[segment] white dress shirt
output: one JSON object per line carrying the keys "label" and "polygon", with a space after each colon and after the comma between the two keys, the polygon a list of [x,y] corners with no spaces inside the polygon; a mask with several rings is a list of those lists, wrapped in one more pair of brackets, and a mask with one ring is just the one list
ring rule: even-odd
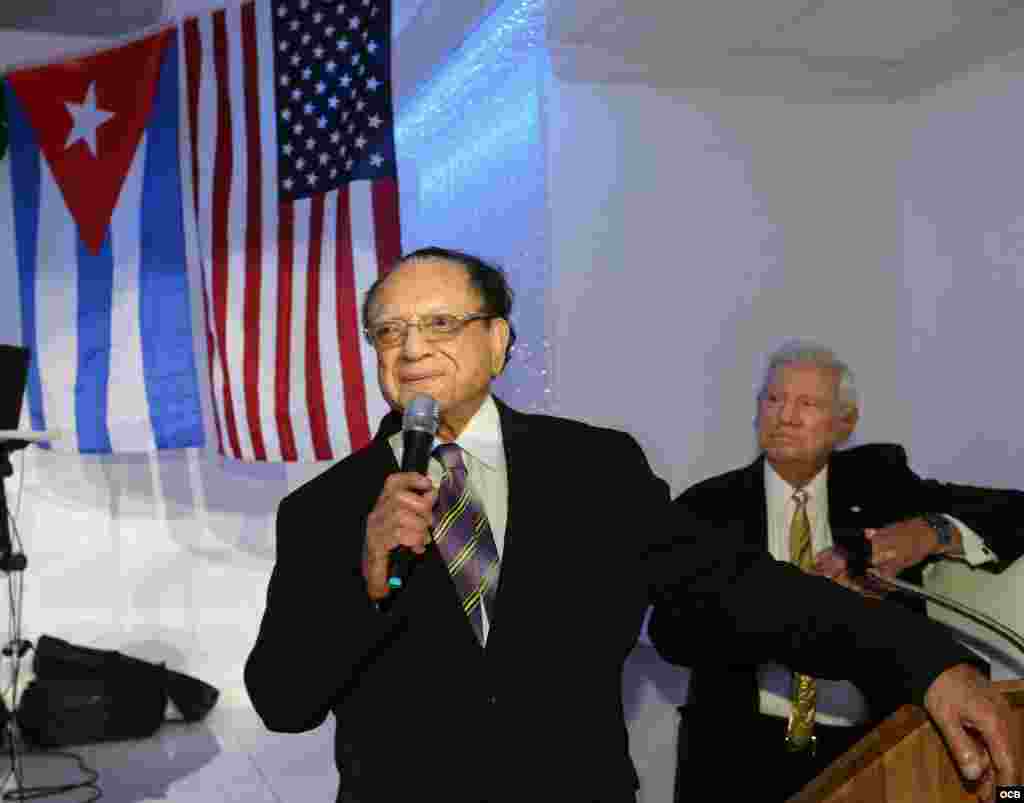
{"label": "white dress shirt", "polygon": [[[797,489],[784,480],[769,463],[765,462],[765,487],[767,506],[769,551],[775,559],[789,563],[789,532],[796,505],[793,496]],[[816,721],[826,725],[855,725],[866,721],[870,715],[863,693],[847,681],[818,679]],[[787,718],[791,713],[792,671],[777,664],[765,664],[758,668],[760,712]],[[829,521],[827,486],[828,467],[826,465],[803,489],[808,493],[807,512],[811,527],[812,546],[814,554],[834,546]],[[994,559],[994,555],[987,549],[979,536],[955,518],[948,517],[958,528],[962,536],[966,561],[975,565]]]}
{"label": "white dress shirt", "polygon": [[[503,555],[504,540],[508,516],[508,490],[507,469],[498,409],[492,397],[488,396],[455,442],[463,451],[463,457],[467,470],[467,483],[470,491],[481,504],[491,528],[499,558]],[[431,456],[428,468],[428,475],[437,487],[444,470],[439,460]],[[399,432],[390,437],[389,443],[400,467],[403,454],[403,435]],[[489,623],[485,607],[481,606],[484,642],[489,634]],[[432,448],[438,445],[439,441],[436,437]]]}

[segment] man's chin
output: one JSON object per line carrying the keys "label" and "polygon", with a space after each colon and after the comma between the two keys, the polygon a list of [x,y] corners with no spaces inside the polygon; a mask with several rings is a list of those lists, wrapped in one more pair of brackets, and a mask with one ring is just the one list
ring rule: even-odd
{"label": "man's chin", "polygon": [[408,405],[415,396],[426,395],[436,400],[441,403],[441,395],[440,390],[435,383],[427,382],[416,382],[412,383],[404,383],[401,387],[398,396],[399,405],[403,408]]}
{"label": "man's chin", "polygon": [[783,463],[803,460],[806,459],[806,455],[800,447],[794,444],[781,444],[775,443],[763,448],[766,458],[771,462],[778,462]]}

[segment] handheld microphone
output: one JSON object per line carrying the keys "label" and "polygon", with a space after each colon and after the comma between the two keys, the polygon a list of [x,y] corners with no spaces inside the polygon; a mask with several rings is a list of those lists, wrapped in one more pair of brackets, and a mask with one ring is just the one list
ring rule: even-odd
{"label": "handheld microphone", "polygon": [[[439,409],[436,400],[425,394],[418,394],[406,406],[403,417],[403,449],[402,472],[415,472],[426,475],[432,446],[438,427]],[[415,555],[410,549],[404,546],[399,546],[389,553],[388,586],[395,591],[402,588],[407,580]]]}

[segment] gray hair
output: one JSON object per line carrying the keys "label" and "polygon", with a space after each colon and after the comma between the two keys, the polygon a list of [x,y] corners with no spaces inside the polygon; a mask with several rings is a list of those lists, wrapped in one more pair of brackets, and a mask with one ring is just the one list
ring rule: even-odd
{"label": "gray hair", "polygon": [[836,371],[839,376],[837,398],[840,414],[858,409],[858,395],[853,373],[847,364],[838,358],[833,350],[812,341],[794,340],[784,344],[769,355],[758,398],[763,394],[775,371],[784,365],[799,364],[812,364],[819,367]]}

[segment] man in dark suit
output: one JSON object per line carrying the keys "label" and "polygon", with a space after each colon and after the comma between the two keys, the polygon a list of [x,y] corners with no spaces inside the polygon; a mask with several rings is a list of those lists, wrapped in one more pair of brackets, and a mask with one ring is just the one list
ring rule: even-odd
{"label": "man in dark suit", "polygon": [[[871,676],[891,671],[908,698],[923,702],[944,723],[966,771],[1009,782],[1019,775],[1005,706],[971,662],[973,658],[936,629],[878,617],[856,594],[786,566],[706,549],[687,520],[666,520],[668,494],[633,438],[620,433],[554,417],[516,413],[490,394],[491,380],[503,369],[511,341],[511,293],[501,272],[465,253],[428,248],[409,255],[371,289],[364,304],[364,329],[377,350],[379,383],[392,408],[372,443],[288,496],[279,506],[276,559],[259,636],[246,664],[245,679],[253,705],[271,730],[307,731],[334,713],[340,802],[372,803],[419,799],[460,803],[541,801],[631,803],[638,779],[629,755],[621,691],[623,662],[635,642],[645,608],[652,599],[677,620],[714,606],[734,613],[738,626],[721,641],[760,657],[777,643],[785,657],[813,668]],[[419,393],[440,403],[438,487],[427,477],[400,471],[402,445],[398,413]],[[780,584],[820,602],[831,614],[813,620],[793,608],[769,622],[750,601],[766,587]],[[401,544],[419,555],[398,594],[388,584],[390,553]],[[988,750],[977,751],[962,728],[966,721],[978,722]],[[918,637],[914,656],[902,654],[907,628]],[[854,631],[861,650],[836,634]]]}
{"label": "man in dark suit", "polygon": [[[910,469],[904,449],[894,444],[872,444],[835,452],[854,430],[859,413],[853,374],[830,350],[813,343],[790,343],[771,356],[758,400],[757,431],[762,454],[752,464],[696,484],[676,499],[673,506],[720,532],[726,529],[741,542],[720,544],[724,550],[746,549],[793,562],[792,545],[800,516],[809,527],[810,570],[878,599],[881,591],[849,576],[845,553],[833,544],[858,538],[870,547],[870,563],[879,573],[921,584],[922,570],[931,559],[959,559],[997,572],[1024,553],[1024,492],[972,488],[922,479]],[[678,789],[696,768],[706,771],[725,759],[712,740],[703,738],[722,722],[730,723],[731,751],[747,756],[758,776],[761,799],[780,802],[795,793],[904,700],[901,691],[889,684],[869,683],[860,688],[847,682],[819,678],[802,686],[813,689],[812,711],[793,699],[801,685],[799,674],[776,662],[762,664],[728,663],[703,645],[725,623],[706,616],[700,629],[682,633],[665,628],[656,615],[649,629],[653,643],[674,661],[692,666],[687,706],[681,709]],[[795,749],[788,734],[803,713],[812,737],[802,749]],[[923,603],[907,602],[907,606],[924,613]]]}

